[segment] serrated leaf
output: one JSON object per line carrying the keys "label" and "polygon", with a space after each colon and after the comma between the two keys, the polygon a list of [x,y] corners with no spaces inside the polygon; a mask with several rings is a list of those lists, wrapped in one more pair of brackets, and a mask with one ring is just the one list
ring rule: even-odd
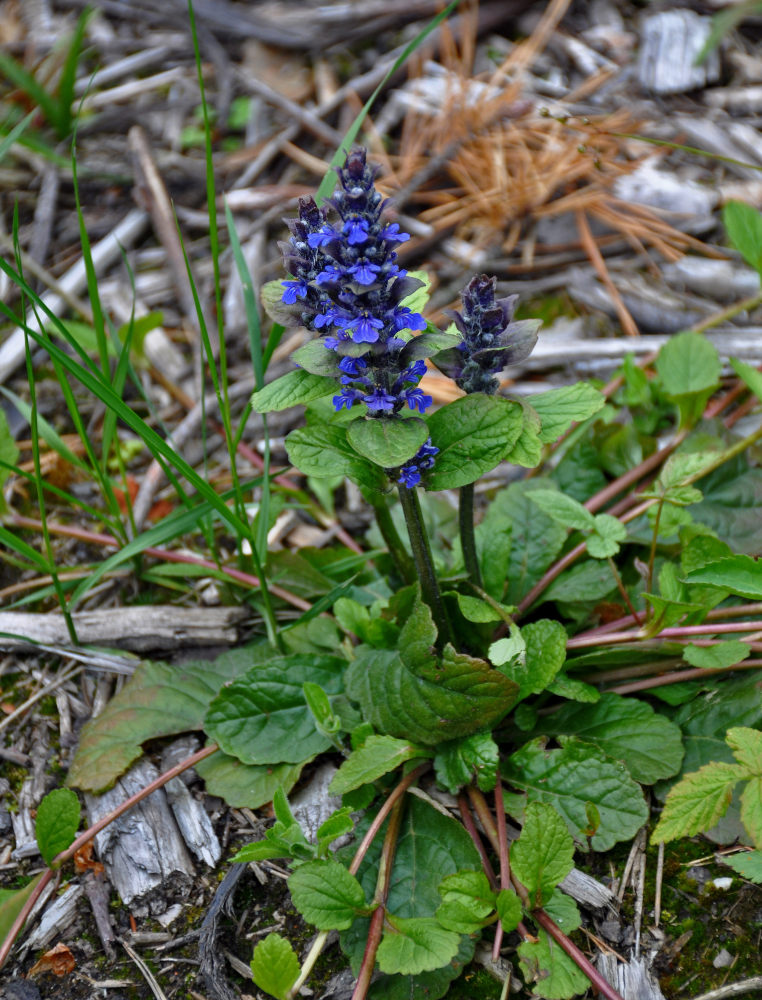
{"label": "serrated leaf", "polygon": [[59,788],[51,791],[43,798],[37,810],[35,825],[36,840],[45,864],[49,865],[58,854],[68,848],[74,841],[80,820],[81,811],[77,795],[69,789]]}
{"label": "serrated leaf", "polygon": [[439,661],[432,659],[414,668],[408,666],[397,652],[380,650],[361,650],[349,667],[346,678],[348,696],[360,704],[364,717],[380,732],[428,746],[435,746],[444,741],[466,736],[492,725],[506,714],[515,702],[518,688],[514,683],[483,661],[456,652],[448,645]]}
{"label": "serrated leaf", "polygon": [[444,903],[436,910],[436,919],[443,927],[460,933],[477,933],[494,912],[496,903],[496,896],[483,872],[465,871],[459,872],[444,879],[438,888]]}
{"label": "serrated leaf", "polygon": [[429,756],[431,752],[405,741],[389,736],[372,735],[368,737],[362,747],[351,754],[342,764],[334,776],[329,787],[330,793],[338,796],[373,781],[411,759]]}
{"label": "serrated leaf", "polygon": [[548,1000],[564,1000],[585,993],[590,985],[590,980],[554,940],[544,930],[538,930],[538,941],[526,941],[519,945],[517,950],[520,960],[520,968],[528,984],[533,984],[532,996],[544,998]]}
{"label": "serrated leaf", "polygon": [[566,631],[560,623],[550,620],[544,619],[525,626],[521,629],[521,636],[525,644],[525,651],[523,662],[515,662],[502,667],[502,671],[519,685],[519,699],[522,700],[532,694],[537,694],[544,691],[561,669],[565,661],[567,637]]}
{"label": "serrated leaf", "polygon": [[685,646],[683,652],[683,659],[693,666],[697,667],[717,669],[728,668],[743,661],[750,656],[751,652],[749,645],[739,640],[727,640],[708,646],[699,646],[692,644]]}
{"label": "serrated leaf", "polygon": [[727,731],[726,740],[739,764],[744,767],[749,775],[762,775],[762,732],[748,727],[733,727]]}
{"label": "serrated leaf", "polygon": [[588,531],[593,530],[595,526],[595,518],[581,503],[554,489],[537,489],[528,494],[532,503],[536,505],[555,521],[567,528]]}
{"label": "serrated leaf", "polygon": [[425,421],[415,417],[407,418],[394,417],[390,418],[360,418],[349,425],[347,429],[347,440],[360,457],[365,457],[375,464],[389,469],[401,466],[414,457],[429,437],[429,431]]}
{"label": "serrated leaf", "polygon": [[679,771],[684,754],[680,729],[648,704],[632,698],[625,698],[612,693],[603,693],[597,703],[591,705],[573,704],[565,705],[557,712],[543,719],[542,732],[546,735],[570,734],[595,744],[608,756],[624,762],[633,778],[643,784],[651,784],[674,775]]}
{"label": "serrated leaf", "polygon": [[330,740],[317,729],[314,718],[307,707],[301,686],[307,681],[319,684],[328,694],[333,710],[337,713],[336,698],[343,692],[343,674],[347,662],[336,657],[297,654],[271,660],[256,667],[224,688],[211,703],[204,722],[205,730],[224,752],[248,764],[268,764],[299,763],[331,747]]}
{"label": "serrated leaf", "polygon": [[510,451],[504,457],[504,461],[526,468],[536,468],[542,460],[543,445],[540,437],[541,423],[540,416],[526,400],[519,400],[522,410],[522,423],[521,430],[517,439]]}
{"label": "serrated leaf", "polygon": [[497,898],[497,912],[504,931],[508,933],[516,929],[523,916],[523,909],[521,901],[515,892],[509,889],[501,889]]}
{"label": "serrated leaf", "polygon": [[615,843],[632,838],[648,818],[648,810],[640,788],[629,775],[623,765],[603,756],[600,751],[590,745],[570,740],[560,749],[546,750],[540,739],[529,743],[503,763],[502,772],[509,784],[525,791],[529,802],[544,802],[552,805],[562,817],[579,847],[587,848],[584,832],[588,825],[586,804],[591,801],[599,811],[601,824],[590,842],[595,851],[606,851]]}
{"label": "serrated leaf", "polygon": [[416,975],[422,972],[435,970],[447,965],[456,956],[460,943],[460,934],[446,929],[434,918],[428,917],[404,918],[387,913],[386,919],[391,928],[386,930],[378,947],[377,960],[379,968],[386,974],[399,974]]}
{"label": "serrated leaf", "polygon": [[757,774],[748,780],[741,794],[741,806],[740,817],[745,829],[756,848],[762,848],[762,777]]}
{"label": "serrated leaf", "polygon": [[313,400],[337,391],[337,383],[335,379],[313,374],[303,369],[297,369],[280,377],[254,393],[251,398],[252,407],[256,412],[264,414],[271,412],[284,410],[296,405],[303,405]]}
{"label": "serrated leaf", "polygon": [[288,879],[288,885],[294,905],[308,923],[312,924],[319,930],[344,930],[350,927],[358,912],[366,907],[365,895],[359,882],[342,864],[334,860],[314,860],[299,866]]}
{"label": "serrated leaf", "polygon": [[615,517],[605,514],[595,516],[593,533],[587,540],[586,545],[589,555],[597,559],[607,559],[617,554],[620,548],[620,544],[627,536],[626,527]]}
{"label": "serrated leaf", "polygon": [[733,593],[751,600],[762,600],[762,563],[747,555],[736,554],[708,564],[687,574],[684,580],[688,583],[709,584],[726,589]]}
{"label": "serrated leaf", "polygon": [[413,669],[429,663],[434,656],[434,646],[437,636],[437,632],[429,606],[422,599],[418,591],[411,612],[403,624],[398,641],[398,650],[405,665]]}
{"label": "serrated leaf", "polygon": [[685,775],[669,792],[659,821],[651,836],[652,843],[656,843],[694,835],[709,829],[724,815],[730,803],[734,787],[748,773],[739,764],[730,764],[716,761],[708,764],[695,773]]}
{"label": "serrated leaf", "polygon": [[481,791],[489,791],[494,789],[497,779],[497,770],[499,762],[499,749],[489,732],[482,732],[457,740],[446,743],[439,747],[434,762],[437,779],[455,795],[461,787],[475,780]]}
{"label": "serrated leaf", "polygon": [[670,397],[675,398],[712,391],[719,383],[721,368],[718,352],[712,343],[700,334],[686,332],[673,335],[661,349],[655,363],[664,391]]}
{"label": "serrated leaf", "polygon": [[299,976],[300,970],[299,960],[290,943],[277,933],[271,933],[256,945],[251,962],[252,977],[257,987],[278,1000],[286,1000],[287,995]]}
{"label": "serrated leaf", "polygon": [[732,855],[723,855],[722,862],[726,865],[730,867],[744,878],[757,884],[762,884],[762,850],[754,850],[752,851],[739,853]]}
{"label": "serrated leaf", "polygon": [[256,809],[271,801],[277,789],[282,787],[288,793],[299,779],[304,763],[272,765],[247,765],[235,758],[219,751],[196,765],[195,769],[204,781],[208,794],[223,798],[230,807]]}
{"label": "serrated leaf", "polygon": [[525,887],[529,895],[531,908],[543,905],[550,897],[554,888],[567,876],[573,866],[574,842],[565,822],[552,806],[541,802],[533,802],[527,806],[521,834],[511,847],[511,871]]}
{"label": "serrated leaf", "polygon": [[564,673],[559,673],[547,687],[547,691],[558,696],[570,700],[590,704],[598,702],[601,696],[600,691],[592,685],[571,677]]}
{"label": "serrated leaf", "polygon": [[581,382],[571,386],[566,386],[531,396],[528,400],[541,419],[540,441],[544,444],[552,443],[568,430],[572,423],[584,420],[598,412],[606,404],[603,394],[588,383]]}
{"label": "serrated leaf", "polygon": [[213,660],[192,661],[178,665],[147,661],[142,662],[121,690],[111,699],[98,717],[85,724],[66,784],[93,792],[100,792],[109,787],[141,753],[141,744],[147,740],[203,728],[203,721],[209,704],[224,684],[246,672],[252,664],[273,657],[272,647],[259,643],[226,653]]}
{"label": "serrated leaf", "polygon": [[[461,612],[466,620],[479,624],[494,622],[504,620],[499,610],[483,599],[457,593],[455,595]],[[516,612],[515,606],[500,605],[505,614],[509,615]]]}
{"label": "serrated leaf", "polygon": [[330,816],[319,826],[316,836],[318,845],[326,844],[329,845],[335,840],[352,832],[354,828],[354,821],[351,814],[351,810],[346,807],[342,807]]}
{"label": "serrated leaf", "polygon": [[360,485],[380,490],[387,479],[379,468],[359,456],[348,443],[346,426],[324,423],[297,428],[286,437],[286,448],[290,462],[306,475],[318,478],[341,475],[350,477]]}
{"label": "serrated leaf", "polygon": [[522,428],[522,413],[519,404],[496,397],[475,393],[455,400],[442,407],[428,418],[429,431],[434,445],[439,448],[435,466],[427,476],[426,489],[431,490],[451,489],[471,483],[498,465],[507,455],[517,440]]}
{"label": "serrated leaf", "polygon": [[747,262],[762,275],[762,217],[759,211],[751,205],[739,201],[729,200],[723,208],[723,222],[731,242]]}

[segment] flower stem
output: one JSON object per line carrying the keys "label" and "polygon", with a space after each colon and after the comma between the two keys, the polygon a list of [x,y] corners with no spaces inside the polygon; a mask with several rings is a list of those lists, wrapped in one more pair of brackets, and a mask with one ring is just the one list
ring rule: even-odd
{"label": "flower stem", "polygon": [[416,489],[399,485],[399,494],[408,530],[412,552],[423,599],[429,605],[438,632],[440,645],[446,642],[454,643],[452,628],[440,591],[434,568],[432,555]]}
{"label": "flower stem", "polygon": [[365,949],[355,988],[352,995],[352,1000],[365,1000],[375,965],[377,951],[382,937],[386,903],[388,898],[392,872],[403,812],[404,800],[400,799],[393,805],[379,861],[375,898],[377,907],[372,916]]}
{"label": "flower stem", "polygon": [[471,582],[478,587],[483,587],[476,547],[474,524],[474,483],[464,485],[460,488],[459,507],[459,527],[462,551],[466,571]]}
{"label": "flower stem", "polygon": [[406,584],[413,583],[417,577],[415,566],[400,537],[393,520],[388,506],[384,497],[378,494],[372,494],[368,498],[374,510],[376,522],[398,572]]}

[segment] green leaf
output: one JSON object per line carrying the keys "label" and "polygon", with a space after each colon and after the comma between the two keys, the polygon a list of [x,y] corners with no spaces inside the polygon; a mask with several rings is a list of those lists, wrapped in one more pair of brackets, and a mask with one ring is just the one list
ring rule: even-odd
{"label": "green leaf", "polygon": [[589,704],[599,702],[601,695],[597,688],[578,679],[570,677],[564,673],[559,673],[548,686],[547,690],[553,694],[566,699]]}
{"label": "green leaf", "polygon": [[522,410],[522,424],[520,433],[515,443],[511,449],[504,457],[504,461],[530,469],[538,466],[542,460],[543,446],[540,436],[541,424],[540,416],[526,400],[519,400]]}
{"label": "green leaf", "polygon": [[430,297],[431,279],[426,271],[422,270],[407,271],[408,277],[413,278],[420,282],[420,285],[402,300],[400,304],[408,307],[411,311],[419,313],[423,311]]}
{"label": "green leaf", "polygon": [[297,369],[280,377],[252,395],[251,404],[255,412],[265,414],[269,412],[284,410],[296,405],[302,405],[316,399],[337,391],[337,383],[335,379],[313,374],[302,369]]}
{"label": "green leaf", "polygon": [[462,871],[444,878],[438,887],[444,903],[437,909],[436,918],[445,928],[463,933],[477,933],[495,910],[496,902],[496,894],[490,887],[488,879],[483,872],[469,871]]}
{"label": "green leaf", "polygon": [[748,727],[734,727],[728,730],[726,740],[739,764],[747,769],[748,776],[757,775],[762,775],[762,732]]}
{"label": "green leaf", "polygon": [[762,884],[762,850],[755,850],[747,852],[743,852],[732,855],[723,855],[722,862],[731,868],[744,878],[758,884]]}
{"label": "green leaf", "polygon": [[497,912],[504,931],[509,933],[516,929],[523,916],[523,909],[521,901],[515,892],[509,889],[503,889],[498,893],[497,902]]}
{"label": "green leaf", "polygon": [[[479,856],[469,836],[460,824],[418,798],[410,796],[401,825],[394,862],[394,871],[387,902],[388,910],[400,917],[433,917],[441,902],[438,889],[444,877],[466,869],[481,870]],[[472,953],[473,942],[461,937],[461,954],[440,972],[425,974],[430,977],[424,980],[382,977],[379,985],[382,997],[406,998],[429,996],[442,997],[450,981],[457,976]],[[367,941],[368,919],[361,918],[340,936],[342,949],[349,956],[356,975]],[[357,874],[368,899],[375,893],[383,831],[374,840]],[[358,825],[357,838],[362,837],[371,820],[367,817]],[[346,848],[346,856],[350,858],[355,848]]]}
{"label": "green leaf", "polygon": [[439,747],[434,762],[435,770],[438,781],[447,787],[452,794],[457,794],[460,788],[475,780],[479,788],[484,792],[494,790],[497,779],[497,770],[499,762],[499,750],[490,733],[482,732],[457,740],[448,742]]}
{"label": "green leaf", "polygon": [[460,935],[442,927],[435,918],[427,917],[403,918],[387,912],[386,921],[390,927],[385,932],[379,945],[377,955],[378,966],[383,973],[413,975],[438,969],[449,964],[456,954],[460,944]]}
{"label": "green leaf", "polygon": [[594,517],[594,532],[588,539],[586,545],[588,553],[595,559],[607,559],[617,554],[620,548],[620,543],[627,538],[627,528],[616,518],[607,514],[601,514]]}
{"label": "green leaf", "polygon": [[426,488],[430,490],[450,489],[471,483],[495,467],[506,457],[517,440],[522,428],[522,412],[519,404],[497,397],[474,393],[451,402],[434,413],[428,419],[429,431],[434,445],[440,449],[433,468],[427,477]]}
{"label": "green leaf", "polygon": [[762,401],[762,372],[748,364],[738,359],[730,358],[730,363],[735,372],[744,382],[749,389]]}
{"label": "green leaf", "polygon": [[55,857],[70,846],[75,839],[80,820],[81,811],[79,801],[75,793],[69,789],[59,787],[47,794],[42,800],[37,810],[35,830],[37,842],[43,859],[46,865],[50,866]]}
{"label": "green leaf", "polygon": [[546,736],[572,735],[596,745],[608,756],[624,763],[634,780],[644,784],[651,784],[675,774],[679,771],[684,754],[680,729],[661,714],[656,713],[650,705],[633,698],[625,698],[612,693],[604,693],[594,705],[571,704],[562,706],[557,712],[542,721],[542,731]]}
{"label": "green leaf", "polygon": [[707,564],[701,568],[688,573],[685,578],[686,583],[709,584],[726,589],[733,593],[751,600],[762,600],[762,563],[746,555],[737,554]]}
{"label": "green leaf", "polygon": [[320,477],[341,475],[348,476],[360,485],[376,490],[382,488],[386,480],[384,475],[377,467],[360,457],[348,443],[346,427],[335,424],[318,424],[295,429],[286,437],[286,448],[290,462],[306,475]]}
{"label": "green leaf", "polygon": [[291,356],[292,361],[305,371],[317,376],[329,377],[333,379],[334,389],[336,386],[336,380],[341,374],[338,368],[336,352],[330,350],[324,345],[323,341],[318,339],[309,341],[294,352]]}
{"label": "green leaf", "polygon": [[665,395],[677,403],[681,413],[681,427],[693,425],[700,417],[706,401],[719,384],[721,366],[717,349],[702,335],[690,332],[684,332],[671,337],[660,351],[655,364]]}
{"label": "green leaf", "polygon": [[332,779],[329,789],[331,793],[338,796],[375,780],[398,767],[407,760],[429,756],[431,752],[405,741],[389,736],[372,735],[368,737],[362,747],[354,751],[342,764]]}
{"label": "green leaf", "polygon": [[717,668],[728,668],[748,658],[751,653],[749,645],[739,640],[727,640],[708,646],[699,646],[692,644],[685,646],[683,653],[684,660],[695,667],[719,669]]}
{"label": "green leaf", "polygon": [[294,905],[308,923],[312,924],[319,930],[344,930],[350,927],[359,911],[366,907],[366,899],[360,883],[342,864],[334,860],[314,860],[299,866],[288,879],[288,885]]}
{"label": "green leaf", "polygon": [[[402,349],[400,357],[403,364],[409,364],[430,357],[440,351],[456,348],[462,340],[460,334],[436,331],[423,333],[415,337]],[[420,311],[418,308],[412,311]]]}
{"label": "green leaf", "polygon": [[257,987],[278,1000],[285,1000],[291,988],[299,977],[300,969],[299,960],[290,943],[277,933],[271,933],[256,945],[251,962],[252,977]]}
{"label": "green leaf", "polygon": [[573,867],[574,842],[564,821],[552,806],[541,802],[533,802],[527,806],[521,834],[511,847],[511,871],[526,888],[530,898],[530,908],[541,906],[549,899],[553,890],[569,873]]}
{"label": "green leaf", "polygon": [[555,521],[567,528],[589,531],[595,528],[595,517],[582,504],[575,500],[554,489],[537,489],[529,494],[529,499]]}
{"label": "green leaf", "polygon": [[706,831],[716,824],[725,813],[731,801],[733,790],[738,781],[747,776],[745,769],[737,764],[730,764],[716,761],[708,764],[695,773],[685,775],[669,792],[659,821],[651,836],[652,843],[672,840]]}
{"label": "green leaf", "polygon": [[203,728],[203,721],[209,704],[225,683],[241,675],[255,663],[273,658],[272,648],[267,643],[257,643],[223,654],[215,660],[203,660],[171,665],[160,662],[143,661],[120,691],[108,703],[99,716],[84,725],[66,783],[90,792],[100,792],[111,786],[116,779],[141,754],[141,744],[147,740]]}
{"label": "green leaf", "polygon": [[5,941],[16,919],[45,872],[41,872],[27,883],[22,889],[0,889],[0,941]]}
{"label": "green leaf", "polygon": [[551,917],[564,933],[569,934],[580,927],[582,923],[582,918],[576,903],[560,889],[556,889],[543,908],[547,914]]}
{"label": "green leaf", "polygon": [[210,704],[203,726],[207,733],[225,753],[237,757],[245,764],[274,764],[303,762],[331,746],[330,740],[318,730],[305,702],[302,686],[306,681],[319,684],[329,696],[335,714],[337,710],[336,698],[343,692],[343,676],[347,662],[336,657],[298,654],[285,657],[274,657],[266,663],[260,664],[222,689]]}
{"label": "green leaf", "polygon": [[525,791],[529,802],[544,802],[552,805],[563,818],[576,842],[583,848],[587,846],[584,832],[588,826],[587,803],[593,803],[599,811],[601,823],[590,843],[595,851],[606,851],[615,843],[632,838],[648,818],[648,810],[640,788],[629,775],[623,765],[606,757],[589,744],[568,740],[560,749],[546,750],[541,740],[534,740],[512,755],[502,766],[503,775],[510,784]]}
{"label": "green leaf", "polygon": [[723,209],[723,222],[731,242],[747,262],[762,275],[762,216],[758,210],[752,206],[743,202],[731,200],[726,203]]}
{"label": "green leaf", "polygon": [[19,456],[19,451],[12,436],[4,410],[0,409],[0,464],[0,479],[0,510],[4,509],[5,503],[2,493],[3,485],[11,473],[10,469],[5,466],[15,466]]}
{"label": "green leaf", "polygon": [[466,736],[491,726],[508,712],[516,701],[517,685],[481,660],[457,653],[448,644],[440,662],[432,658],[413,667],[406,664],[398,652],[361,649],[347,671],[347,695],[360,704],[364,717],[380,732],[428,746],[435,746],[444,741]]}
{"label": "green leaf", "polygon": [[213,755],[199,762],[195,769],[205,783],[208,795],[221,796],[232,808],[257,809],[271,801],[278,788],[282,788],[288,793],[299,780],[304,763],[291,764],[249,765],[219,751]]}
{"label": "green leaf", "polygon": [[517,950],[519,957],[521,970],[527,982],[535,984],[532,989],[532,996],[546,998],[550,1000],[562,1000],[586,993],[590,985],[589,979],[555,941],[540,928],[537,941],[526,941],[519,945]]}
{"label": "green leaf", "polygon": [[[465,619],[471,622],[481,624],[504,620],[503,615],[491,604],[481,598],[455,593],[459,609]],[[508,615],[515,613],[516,609],[512,606],[501,605],[502,610]]]}
{"label": "green leaf", "polygon": [[540,599],[544,601],[555,601],[572,603],[579,602],[599,601],[609,595],[618,586],[608,563],[590,559],[580,562],[564,572],[549,586]]}
{"label": "green leaf", "polygon": [[561,623],[544,619],[521,628],[521,636],[525,644],[525,653],[523,661],[513,662],[500,669],[519,685],[519,701],[532,694],[538,694],[545,690],[565,663],[567,635]]}
{"label": "green leaf", "polygon": [[482,551],[488,550],[495,535],[510,532],[510,552],[505,568],[504,577],[507,581],[507,590],[504,599],[507,603],[517,603],[541,577],[560,552],[566,539],[567,533],[564,527],[558,524],[531,502],[530,493],[545,486],[542,480],[533,479],[524,482],[514,483],[499,492],[477,529],[477,535],[480,540]]}
{"label": "green leaf", "polygon": [[539,438],[543,444],[552,443],[568,430],[572,423],[584,420],[598,412],[605,405],[605,396],[588,383],[581,382],[571,386],[566,386],[531,396],[528,401],[540,417],[541,427]]}
{"label": "green leaf", "polygon": [[347,438],[350,445],[361,457],[365,457],[375,464],[389,469],[401,466],[414,457],[429,437],[429,431],[425,422],[419,418],[393,418],[360,418],[349,425],[347,429]]}
{"label": "green leaf", "polygon": [[749,779],[741,794],[741,804],[740,817],[744,827],[756,848],[762,848],[762,777],[758,774]]}
{"label": "green leaf", "polygon": [[266,313],[276,324],[280,324],[284,327],[292,327],[301,325],[302,304],[298,301],[290,306],[283,302],[284,287],[281,278],[265,283],[260,289],[259,295],[262,306]]}

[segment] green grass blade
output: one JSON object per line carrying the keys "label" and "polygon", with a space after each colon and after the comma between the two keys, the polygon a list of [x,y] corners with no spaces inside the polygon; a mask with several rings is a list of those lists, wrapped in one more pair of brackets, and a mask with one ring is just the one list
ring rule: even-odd
{"label": "green grass blade", "polygon": [[2,161],[14,143],[20,140],[24,132],[36,113],[35,111],[31,111],[12,128],[11,131],[0,140],[0,163]]}
{"label": "green grass blade", "polygon": [[47,561],[43,555],[8,529],[0,525],[0,542],[9,549],[28,561],[41,573],[48,574],[49,570],[49,566]]}
{"label": "green grass blade", "polygon": [[77,70],[82,50],[82,45],[87,25],[93,11],[87,7],[79,17],[71,38],[59,81],[58,92],[58,99],[62,120],[61,125],[66,127],[63,132],[59,131],[59,138],[64,139],[70,134],[72,123],[72,105],[74,97],[74,88]]}
{"label": "green grass blade", "polygon": [[334,189],[336,180],[334,168],[343,164],[346,155],[349,151],[370,109],[390,78],[416,50],[433,30],[449,16],[458,4],[459,0],[452,0],[445,9],[435,16],[423,30],[408,44],[368,99],[350,126],[333,158],[329,169],[318,187],[315,198],[318,205],[322,205]]}
{"label": "green grass blade", "polygon": [[25,93],[39,108],[47,120],[58,132],[61,119],[61,112],[58,100],[50,94],[37,80],[33,75],[7,53],[0,49],[0,74]]}
{"label": "green grass blade", "polygon": [[[57,432],[43,416],[38,413],[37,422],[40,435],[50,448],[54,451],[63,459],[80,470],[87,470],[87,465],[71,451]],[[0,385],[0,391],[14,406],[26,421],[31,425],[31,408],[29,404],[8,388]]]}

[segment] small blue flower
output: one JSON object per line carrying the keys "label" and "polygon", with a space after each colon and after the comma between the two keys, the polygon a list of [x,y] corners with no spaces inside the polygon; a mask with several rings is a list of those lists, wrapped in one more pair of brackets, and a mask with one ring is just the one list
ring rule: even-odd
{"label": "small blue flower", "polygon": [[369,223],[367,219],[361,218],[353,218],[345,221],[343,228],[343,232],[350,246],[358,245],[364,243],[368,240],[368,235]]}
{"label": "small blue flower", "polygon": [[397,332],[406,329],[421,331],[426,329],[426,321],[420,314],[411,312],[408,306],[397,306],[391,318]]}
{"label": "small blue flower", "polygon": [[316,232],[310,233],[307,238],[308,245],[314,249],[328,245],[340,236],[329,224],[325,224]]}
{"label": "small blue flower", "polygon": [[340,394],[333,397],[332,400],[336,412],[340,412],[344,406],[349,411],[355,402],[361,401],[362,397],[360,393],[356,390],[345,387]]}
{"label": "small blue flower", "polygon": [[374,393],[362,396],[362,400],[371,412],[392,412],[395,407],[396,400],[394,396],[389,394],[379,387],[375,387]]}
{"label": "small blue flower", "polygon": [[419,387],[405,390],[401,393],[401,397],[406,401],[411,410],[418,410],[422,415],[433,401],[433,397],[424,393]]}
{"label": "small blue flower", "polygon": [[282,296],[282,301],[286,304],[291,305],[296,303],[297,298],[301,299],[305,299],[308,293],[308,286],[305,280],[285,280],[281,282],[285,290]]}
{"label": "small blue flower", "polygon": [[410,235],[408,233],[402,232],[400,230],[399,224],[395,222],[388,225],[380,232],[380,237],[391,242],[404,242],[410,239]]}
{"label": "small blue flower", "polygon": [[374,264],[363,259],[347,269],[347,274],[351,275],[355,281],[363,285],[370,285],[375,282],[381,269],[379,265]]}
{"label": "small blue flower", "polygon": [[432,468],[434,464],[434,456],[439,453],[439,449],[433,445],[430,437],[421,447],[412,460],[405,466],[400,469],[399,483],[411,489],[420,484],[422,471]]}
{"label": "small blue flower", "polygon": [[383,329],[383,322],[376,317],[365,314],[353,318],[347,322],[343,323],[343,328],[351,333],[352,340],[357,343],[376,343],[379,339],[379,331]]}
{"label": "small blue flower", "polygon": [[360,377],[367,368],[367,362],[362,358],[355,358],[347,356],[339,362],[338,367],[344,374],[353,376]]}

